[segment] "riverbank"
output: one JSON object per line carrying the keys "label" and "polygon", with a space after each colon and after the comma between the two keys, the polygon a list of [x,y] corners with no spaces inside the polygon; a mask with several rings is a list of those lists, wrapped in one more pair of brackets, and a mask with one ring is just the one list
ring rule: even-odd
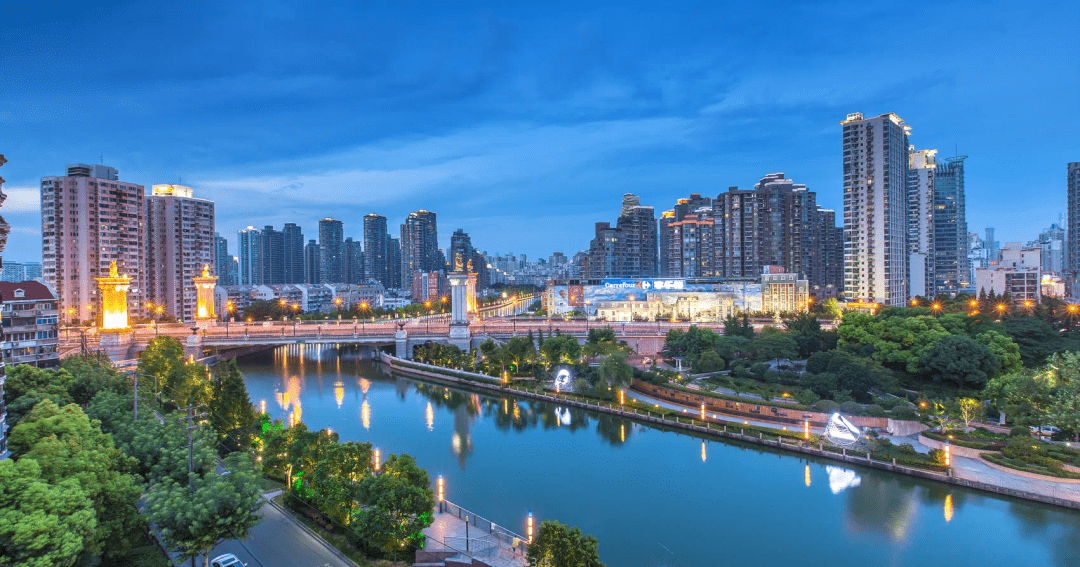
{"label": "riverbank", "polygon": [[1072,509],[1080,510],[1080,493],[1064,490],[1049,489],[1041,493],[1017,487],[1016,483],[999,475],[971,474],[955,475],[943,474],[875,460],[864,454],[855,455],[838,448],[806,446],[802,441],[785,440],[782,436],[770,437],[759,431],[757,436],[746,435],[725,423],[706,421],[697,424],[695,418],[648,415],[600,402],[581,400],[505,386],[490,377],[403,360],[381,352],[379,361],[391,370],[428,381],[476,389],[498,395],[510,395],[590,410],[625,418],[657,427],[692,433],[703,436],[755,444],[810,456],[904,474],[918,478]]}

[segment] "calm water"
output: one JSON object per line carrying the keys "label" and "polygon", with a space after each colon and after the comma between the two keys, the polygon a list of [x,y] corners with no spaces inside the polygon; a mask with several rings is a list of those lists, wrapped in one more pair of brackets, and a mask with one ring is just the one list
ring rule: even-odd
{"label": "calm water", "polygon": [[386,375],[348,353],[329,348],[298,347],[240,361],[251,397],[276,417],[302,419],[311,429],[332,428],[345,440],[371,441],[386,454],[408,452],[435,477],[441,473],[446,479],[448,499],[522,534],[526,512],[579,526],[599,538],[601,557],[611,567],[751,565],[1080,565],[1080,514],[1024,501],[1006,499],[871,470],[667,432],[594,413],[524,400],[497,398]]}

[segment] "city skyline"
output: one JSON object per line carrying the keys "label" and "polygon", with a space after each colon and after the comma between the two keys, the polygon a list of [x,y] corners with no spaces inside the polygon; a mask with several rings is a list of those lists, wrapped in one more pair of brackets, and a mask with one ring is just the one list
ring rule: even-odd
{"label": "city skyline", "polygon": [[[887,10],[874,6],[750,8],[729,11],[636,9],[612,18],[609,10],[540,13],[521,7],[475,7],[422,17],[406,8],[345,7],[336,19],[312,16],[314,28],[273,47],[254,34],[208,31],[207,18],[241,30],[306,16],[282,3],[248,23],[222,5],[203,10],[173,6],[175,22],[135,7],[73,6],[57,17],[14,6],[0,35],[11,49],[0,71],[24,87],[0,95],[0,125],[9,134],[5,214],[14,228],[7,257],[35,262],[40,235],[38,191],[41,177],[61,175],[64,163],[105,162],[133,184],[181,183],[219,204],[219,232],[237,246],[233,232],[244,227],[301,222],[307,234],[327,214],[345,223],[345,235],[360,239],[363,215],[376,211],[394,223],[420,208],[438,211],[445,227],[469,230],[479,249],[544,257],[558,250],[569,256],[587,247],[596,218],[614,218],[618,196],[630,192],[659,211],[676,198],[695,192],[714,198],[732,184],[747,189],[764,174],[781,171],[816,192],[823,208],[843,208],[838,123],[847,113],[897,113],[914,126],[913,145],[969,156],[965,171],[970,231],[996,226],[1000,242],[1031,240],[1064,212],[1066,163],[1077,161],[1076,123],[1077,51],[1069,48],[1066,26],[1077,14],[1073,5],[1041,6],[1037,12],[1006,4],[974,10],[942,5],[932,19],[914,11],[894,11],[888,16],[920,40],[897,45],[872,41],[864,24]],[[158,26],[190,25],[200,31],[145,50],[150,62],[122,57],[118,50],[141,51],[81,36],[44,53],[15,31],[22,27],[104,25],[112,15],[122,15],[153,37]],[[49,88],[43,74],[77,53],[97,54],[105,66],[73,70],[71,95]],[[350,45],[338,61],[312,64],[311,57],[327,36]],[[249,52],[216,51],[238,45],[221,32],[255,43]],[[144,139],[152,130],[171,132],[148,149]],[[660,43],[638,40],[650,29],[669,36]],[[844,16],[845,41],[833,39],[838,14]],[[1033,131],[1032,109],[1052,117]],[[341,88],[357,94],[348,100],[324,93]],[[214,101],[196,99],[195,93],[215,89]],[[437,64],[444,56],[460,63],[450,70]],[[1016,207],[1014,194],[1039,194]],[[531,235],[507,243],[505,233]],[[97,82],[104,75],[115,77],[107,88]],[[263,115],[242,109],[254,101]],[[266,60],[252,61],[243,54],[257,52]],[[42,131],[40,115],[52,117]],[[438,246],[448,248],[447,229]]]}

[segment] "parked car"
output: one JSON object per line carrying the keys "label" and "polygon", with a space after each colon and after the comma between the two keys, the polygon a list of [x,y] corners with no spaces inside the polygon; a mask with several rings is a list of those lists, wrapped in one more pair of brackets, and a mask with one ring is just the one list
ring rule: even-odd
{"label": "parked car", "polygon": [[1034,426],[1030,427],[1032,433],[1037,435],[1047,437],[1060,433],[1060,429],[1054,426],[1043,425],[1038,427]]}
{"label": "parked car", "polygon": [[229,553],[213,558],[210,563],[211,567],[246,567],[246,564],[240,561],[234,554]]}

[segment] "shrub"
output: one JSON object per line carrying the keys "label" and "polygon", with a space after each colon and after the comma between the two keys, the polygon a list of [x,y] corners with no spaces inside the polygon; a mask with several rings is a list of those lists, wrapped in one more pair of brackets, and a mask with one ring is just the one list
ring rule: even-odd
{"label": "shrub", "polygon": [[778,372],[771,370],[767,370],[764,375],[763,381],[770,384],[779,384],[781,381],[781,376]]}
{"label": "shrub", "polygon": [[1024,437],[1031,438],[1031,432],[1029,428],[1024,426],[1016,426],[1011,429],[1009,433],[1009,437]]}
{"label": "shrub", "polygon": [[912,408],[904,406],[895,407],[891,412],[891,418],[897,420],[907,420],[911,421],[918,420],[919,414]]}
{"label": "shrub", "polygon": [[835,402],[831,400],[820,400],[814,404],[813,407],[816,410],[823,413],[833,413],[840,409],[840,405]]}
{"label": "shrub", "polygon": [[768,367],[763,363],[759,362],[753,364],[750,369],[751,373],[760,380],[764,379],[764,377],[768,369]]}
{"label": "shrub", "polygon": [[843,403],[839,405],[840,412],[845,414],[852,415],[863,415],[863,409],[861,405],[852,401],[848,401]]}
{"label": "shrub", "polygon": [[885,411],[883,407],[875,404],[870,404],[865,409],[866,415],[874,417],[886,417]]}

